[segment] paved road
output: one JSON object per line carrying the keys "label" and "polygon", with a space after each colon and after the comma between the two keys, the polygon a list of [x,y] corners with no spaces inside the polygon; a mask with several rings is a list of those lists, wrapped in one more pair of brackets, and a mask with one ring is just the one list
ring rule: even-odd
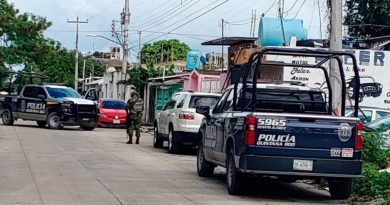
{"label": "paved road", "polygon": [[326,191],[321,191],[308,185],[299,183],[287,184],[274,181],[264,181],[258,182],[252,186],[256,191],[240,197],[227,195],[224,177],[224,169],[218,168],[215,178],[207,179],[198,177],[196,171],[196,157],[193,151],[180,155],[169,155],[165,149],[153,149],[151,135],[144,134],[140,145],[125,145],[125,134],[123,129],[97,129],[93,131],[82,131],[75,128],[60,130],[55,130],[36,128],[35,123],[18,121],[15,126],[9,127],[0,124],[0,204],[100,204],[104,205],[117,204],[201,204],[208,205],[221,204],[225,205],[236,204],[242,205],[249,204],[340,204],[340,201],[331,201]]}

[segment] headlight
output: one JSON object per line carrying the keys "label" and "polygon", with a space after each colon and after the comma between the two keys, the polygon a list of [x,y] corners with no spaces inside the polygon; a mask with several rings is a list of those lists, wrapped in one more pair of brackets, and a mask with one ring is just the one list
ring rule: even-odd
{"label": "headlight", "polygon": [[103,113],[100,113],[100,116],[104,118],[107,118],[107,115]]}
{"label": "headlight", "polygon": [[74,104],[72,101],[63,101],[65,102],[61,103],[61,107],[69,108],[70,107]]}

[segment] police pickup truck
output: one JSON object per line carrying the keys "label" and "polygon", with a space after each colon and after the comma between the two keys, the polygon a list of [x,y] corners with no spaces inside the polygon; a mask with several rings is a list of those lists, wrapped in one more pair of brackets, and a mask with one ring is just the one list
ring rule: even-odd
{"label": "police pickup truck", "polygon": [[[273,176],[290,181],[309,178],[314,179],[322,178],[328,180],[330,195],[336,199],[344,199],[350,196],[353,178],[361,177],[362,130],[363,126],[357,117],[358,95],[356,95],[354,117],[344,117],[345,109],[345,79],[341,79],[343,91],[342,90],[341,117],[332,107],[332,90],[327,70],[323,65],[327,60],[336,59],[339,63],[341,75],[344,75],[338,56],[347,55],[353,60],[356,86],[359,87],[359,77],[354,56],[341,52],[319,51],[303,49],[267,48],[251,55],[251,61],[243,68],[241,81],[235,83],[226,89],[211,113],[208,106],[197,107],[197,113],[205,115],[200,131],[201,139],[199,146],[197,158],[197,171],[199,176],[206,177],[212,176],[214,169],[217,165],[226,167],[227,189],[230,194],[241,194],[247,186],[249,175],[253,175],[262,177]],[[320,69],[324,72],[328,88],[326,92],[318,88],[310,88],[302,83],[296,82],[268,81],[260,80],[262,66],[283,67],[303,67],[307,69]],[[307,56],[319,58],[316,64],[297,65],[264,60],[265,55]]]}
{"label": "police pickup truck", "polygon": [[19,95],[12,95],[0,96],[0,115],[4,125],[13,125],[15,120],[19,119],[36,121],[39,127],[43,127],[47,126],[52,129],[59,129],[64,126],[79,126],[85,130],[92,130],[96,127],[98,114],[97,107],[93,101],[82,98],[76,91],[69,87],[53,85],[41,85],[31,84],[23,87]]}

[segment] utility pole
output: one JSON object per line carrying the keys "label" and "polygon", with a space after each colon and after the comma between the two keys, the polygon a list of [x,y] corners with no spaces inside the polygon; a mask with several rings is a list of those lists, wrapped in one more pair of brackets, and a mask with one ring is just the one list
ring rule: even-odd
{"label": "utility pole", "polygon": [[142,31],[138,31],[137,33],[139,36],[139,51],[138,55],[140,67],[142,64],[142,58],[141,45],[141,41]]}
{"label": "utility pole", "polygon": [[82,85],[82,90],[84,93],[85,89],[85,72],[86,60],[84,60],[83,63],[83,69],[82,76],[83,80]]}
{"label": "utility pole", "polygon": [[[329,5],[331,13],[330,20],[330,51],[342,51],[342,1],[338,0],[328,0]],[[333,94],[332,98],[333,102],[332,109],[336,115],[341,115],[341,88],[342,90],[341,81],[341,76],[339,70],[339,66],[337,61],[332,59],[330,63],[330,78]]]}
{"label": "utility pole", "polygon": [[[224,65],[224,46],[222,42],[222,51],[221,54],[222,52],[221,65],[222,71],[223,73]],[[222,41],[224,40],[224,27],[225,21],[222,17],[222,27],[221,25],[222,29]]]}
{"label": "utility pole", "polygon": [[[121,15],[121,23],[123,30],[122,29],[123,35],[123,56],[122,67],[122,71],[124,74],[126,80],[127,78],[127,62],[129,53],[128,44],[128,29],[130,13],[129,12],[129,0],[125,0],[125,7],[123,12]],[[126,86],[122,86],[124,87],[124,91],[122,96],[124,100],[125,98],[126,90]]]}
{"label": "utility pole", "polygon": [[78,46],[79,42],[79,24],[82,23],[88,23],[88,19],[87,21],[80,21],[78,16],[77,15],[77,19],[78,20],[74,21],[67,20],[67,23],[75,23],[76,25],[76,45],[75,62],[75,90],[78,91],[78,66],[79,50]]}
{"label": "utility pole", "polygon": [[252,8],[252,12],[251,22],[250,35],[251,37],[253,28],[254,21],[253,17],[254,19],[254,13],[253,12],[254,12]]}
{"label": "utility pole", "polygon": [[255,12],[254,15],[253,30],[252,37],[256,36],[255,35],[256,25],[257,21],[256,17],[257,19],[257,10],[253,11]]}

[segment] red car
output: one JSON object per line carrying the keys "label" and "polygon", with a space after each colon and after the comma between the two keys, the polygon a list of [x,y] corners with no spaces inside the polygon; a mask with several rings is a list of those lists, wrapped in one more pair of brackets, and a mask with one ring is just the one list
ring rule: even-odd
{"label": "red car", "polygon": [[125,109],[126,105],[126,104],[123,100],[115,99],[100,99],[98,104],[100,113],[98,122],[98,126],[107,127],[122,127],[126,126],[126,116],[127,114]]}

